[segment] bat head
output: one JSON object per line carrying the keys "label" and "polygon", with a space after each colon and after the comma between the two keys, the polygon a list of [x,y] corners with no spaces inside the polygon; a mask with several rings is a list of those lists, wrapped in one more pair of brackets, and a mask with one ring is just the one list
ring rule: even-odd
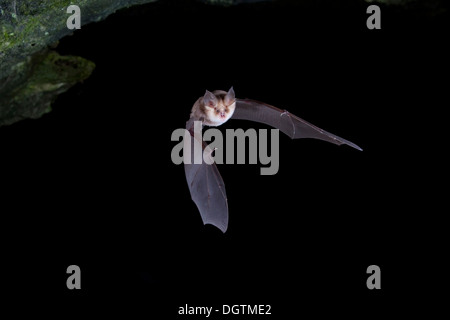
{"label": "bat head", "polygon": [[233,114],[235,109],[235,94],[232,86],[228,92],[217,90],[210,93],[207,89],[203,98],[206,114],[208,119],[209,125],[216,126],[220,125],[227,121]]}

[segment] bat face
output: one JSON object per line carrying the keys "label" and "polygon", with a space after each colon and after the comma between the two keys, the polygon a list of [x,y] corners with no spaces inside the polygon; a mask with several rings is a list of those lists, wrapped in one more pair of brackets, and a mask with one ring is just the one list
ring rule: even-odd
{"label": "bat face", "polygon": [[204,94],[203,101],[205,108],[205,116],[206,114],[205,124],[209,126],[218,126],[226,122],[233,115],[236,105],[235,96],[233,88],[232,88],[227,92],[220,90],[213,91],[212,93],[208,91]]}

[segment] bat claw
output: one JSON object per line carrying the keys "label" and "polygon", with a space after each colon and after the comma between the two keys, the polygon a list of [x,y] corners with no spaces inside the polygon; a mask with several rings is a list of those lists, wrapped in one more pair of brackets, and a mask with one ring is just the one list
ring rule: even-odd
{"label": "bat claw", "polygon": [[289,116],[289,112],[286,110],[284,110],[280,115],[280,117],[285,115]]}

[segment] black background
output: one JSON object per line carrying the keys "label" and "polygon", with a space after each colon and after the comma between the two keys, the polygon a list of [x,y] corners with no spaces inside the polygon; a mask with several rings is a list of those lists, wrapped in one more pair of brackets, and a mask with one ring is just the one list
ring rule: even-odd
{"label": "black background", "polygon": [[[422,164],[432,148],[420,132],[445,86],[439,79],[445,64],[443,17],[408,15],[397,9],[382,6],[382,30],[366,29],[366,4],[355,1],[321,1],[312,6],[298,3],[245,5],[223,8],[189,1],[183,2],[166,1],[121,11],[99,23],[88,25],[59,42],[58,53],[79,55],[97,63],[93,76],[57,98],[52,112],[37,120],[28,120],[0,129],[3,168],[9,168],[2,178],[4,226],[10,255],[5,264],[15,271],[9,279],[19,291],[47,301],[38,305],[59,315],[86,314],[85,307],[99,315],[111,312],[144,312],[146,317],[175,318],[180,305],[219,307],[223,304],[272,304],[272,319],[312,312],[316,315],[382,316],[388,308],[401,306],[400,299],[428,281],[410,277],[411,266],[424,260],[416,256],[424,240],[428,226],[421,218],[432,211],[430,202],[424,200],[421,180],[429,177]],[[315,140],[292,140],[280,134],[280,170],[275,176],[260,176],[260,165],[219,165],[219,169],[226,184],[231,222],[225,235],[210,225],[203,226],[186,184],[183,167],[171,163],[171,131],[183,127],[195,100],[207,90],[226,89],[233,85],[238,97],[256,99],[283,108],[322,128],[360,145],[364,152]],[[82,290],[72,292],[66,288],[66,268],[73,263],[82,267]],[[382,290],[368,290],[366,268],[374,263],[382,270]],[[222,128],[268,128],[259,124],[231,121]]]}

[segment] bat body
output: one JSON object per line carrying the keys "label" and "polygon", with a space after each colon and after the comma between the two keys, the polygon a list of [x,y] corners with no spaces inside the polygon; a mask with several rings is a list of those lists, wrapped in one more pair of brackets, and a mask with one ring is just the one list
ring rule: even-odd
{"label": "bat body", "polygon": [[[199,98],[193,106],[189,120],[186,125],[186,129],[191,133],[191,142],[192,149],[195,143],[202,143],[202,148],[208,150],[204,142],[195,141],[193,129],[194,121],[202,121],[202,125],[213,126],[218,126],[231,119],[243,119],[263,123],[278,129],[293,139],[304,138],[314,138],[330,142],[339,145],[345,144],[361,151],[360,147],[353,143],[330,133],[317,127],[294,115],[270,105],[250,99],[236,99],[233,87],[227,92],[219,90],[211,92],[207,91],[204,96]],[[224,184],[216,165],[204,163],[196,164],[192,161],[184,164],[186,177],[192,198],[199,210],[204,224],[211,224],[217,227],[223,232],[227,231],[228,221],[228,209],[226,193]]]}

